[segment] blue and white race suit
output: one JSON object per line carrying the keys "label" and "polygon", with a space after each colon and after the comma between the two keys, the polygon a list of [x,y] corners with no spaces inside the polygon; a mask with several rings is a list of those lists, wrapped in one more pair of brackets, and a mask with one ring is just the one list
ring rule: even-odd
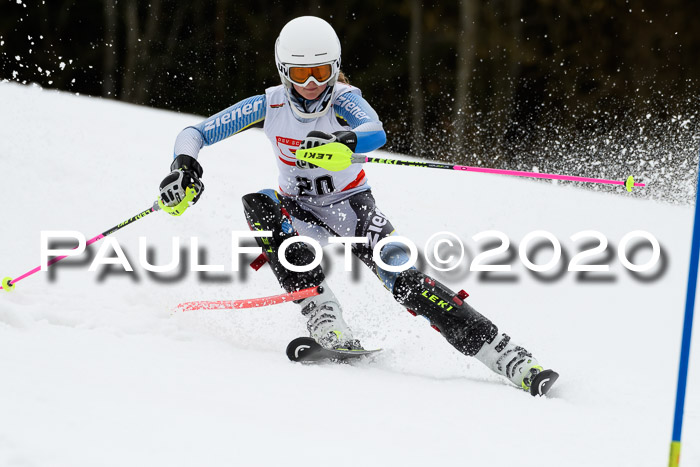
{"label": "blue and white race suit", "polygon": [[[395,233],[393,226],[376,206],[362,165],[354,164],[342,171],[332,172],[319,167],[311,168],[295,159],[295,152],[309,132],[316,130],[328,133],[351,130],[357,135],[356,153],[370,152],[384,145],[386,141],[386,135],[375,110],[363,99],[359,88],[336,82],[332,110],[321,117],[313,119],[300,119],[292,112],[284,87],[280,85],[266,89],[265,95],[258,95],[245,99],[193,126],[185,128],[176,138],[174,155],[184,154],[197,158],[200,148],[213,144],[251,127],[262,125],[271,145],[279,171],[278,190],[261,190],[266,194],[284,206],[293,218],[293,225],[300,234],[312,237],[323,245],[327,244],[329,236],[355,236],[368,238],[368,245],[357,244],[353,249],[356,255],[381,277],[386,287],[392,289],[396,274],[378,270],[372,259],[372,249],[380,239]],[[383,249],[382,258],[389,264],[403,264],[409,255],[403,245],[392,243]]]}

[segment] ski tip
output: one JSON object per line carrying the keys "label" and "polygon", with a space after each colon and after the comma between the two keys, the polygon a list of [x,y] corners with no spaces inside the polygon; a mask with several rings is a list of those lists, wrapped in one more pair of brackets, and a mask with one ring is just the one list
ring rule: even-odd
{"label": "ski tip", "polygon": [[531,395],[536,396],[543,396],[547,394],[553,385],[557,380],[559,378],[559,374],[557,372],[547,369],[542,371],[536,376],[532,382],[530,389]]}
{"label": "ski tip", "polygon": [[1,283],[2,287],[2,290],[9,292],[13,291],[16,285],[12,283],[12,278],[8,276],[8,277],[3,278]]}
{"label": "ski tip", "polygon": [[308,337],[298,337],[291,341],[288,345],[286,350],[286,354],[290,361],[301,361],[303,352],[307,352],[318,345],[312,338]]}

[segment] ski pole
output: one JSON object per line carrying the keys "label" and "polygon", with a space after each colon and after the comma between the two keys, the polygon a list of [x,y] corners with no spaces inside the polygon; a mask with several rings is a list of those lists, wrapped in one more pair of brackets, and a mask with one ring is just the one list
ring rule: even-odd
{"label": "ski pole", "polygon": [[365,157],[365,163],[379,163],[386,164],[444,169],[506,175],[557,180],[573,181],[606,184],[624,185],[628,192],[631,192],[633,186],[643,187],[646,184],[640,183],[635,183],[633,176],[630,175],[625,181],[595,178],[563,175],[523,171],[454,165],[438,163],[400,160],[380,158]]}
{"label": "ski pole", "polygon": [[536,178],[606,184],[623,185],[630,193],[634,186],[642,187],[647,186],[643,183],[635,183],[633,176],[629,176],[625,181],[595,178],[532,172],[465,166],[431,162],[402,160],[370,157],[360,154],[355,154],[345,145],[335,142],[308,149],[300,149],[296,151],[296,158],[332,171],[340,171],[355,163],[379,163],[384,164],[466,171],[505,175]]}
{"label": "ski pole", "polygon": [[[160,208],[157,201],[152,205],[153,206],[126,220],[98,235],[92,238],[86,242],[86,247],[119,230],[128,225],[129,225],[153,212],[160,210]],[[14,289],[16,283],[25,278],[32,275],[41,270],[41,266],[37,266],[37,267],[29,271],[14,279],[7,277],[3,278],[0,289],[10,292]],[[46,265],[48,267],[67,257],[69,255],[64,255],[49,260]]]}

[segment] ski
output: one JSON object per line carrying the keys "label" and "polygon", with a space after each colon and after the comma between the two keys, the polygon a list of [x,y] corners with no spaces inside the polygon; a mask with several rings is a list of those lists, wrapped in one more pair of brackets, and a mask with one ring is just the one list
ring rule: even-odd
{"label": "ski", "polygon": [[547,394],[551,387],[557,380],[559,376],[557,372],[548,369],[540,372],[533,380],[531,384],[530,391],[531,395],[536,396],[543,396]]}
{"label": "ski", "polygon": [[300,337],[291,341],[287,346],[286,353],[290,360],[296,362],[308,363],[331,362],[341,362],[373,354],[381,351],[383,349],[361,350],[333,349],[327,349],[323,347],[310,337]]}
{"label": "ski", "polygon": [[177,309],[181,311],[206,310],[223,310],[238,309],[262,307],[279,304],[311,297],[319,294],[318,287],[312,287],[297,291],[271,296],[251,299],[235,300],[207,301],[196,301],[181,303],[177,305]]}

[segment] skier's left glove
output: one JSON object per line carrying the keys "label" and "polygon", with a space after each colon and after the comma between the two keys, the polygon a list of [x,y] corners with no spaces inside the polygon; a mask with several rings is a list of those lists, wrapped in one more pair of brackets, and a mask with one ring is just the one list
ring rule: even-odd
{"label": "skier's left glove", "polygon": [[158,202],[161,209],[171,215],[176,216],[183,214],[190,204],[195,204],[199,199],[204,190],[204,186],[200,179],[203,174],[203,169],[196,159],[188,155],[179,155],[173,161],[170,168],[172,172],[164,178],[159,187],[160,191]]}
{"label": "skier's left glove", "polygon": [[317,147],[328,143],[337,142],[344,144],[354,153],[357,145],[357,135],[351,131],[338,131],[331,134],[315,130],[308,133],[306,137],[302,142],[298,149],[308,149]]}

